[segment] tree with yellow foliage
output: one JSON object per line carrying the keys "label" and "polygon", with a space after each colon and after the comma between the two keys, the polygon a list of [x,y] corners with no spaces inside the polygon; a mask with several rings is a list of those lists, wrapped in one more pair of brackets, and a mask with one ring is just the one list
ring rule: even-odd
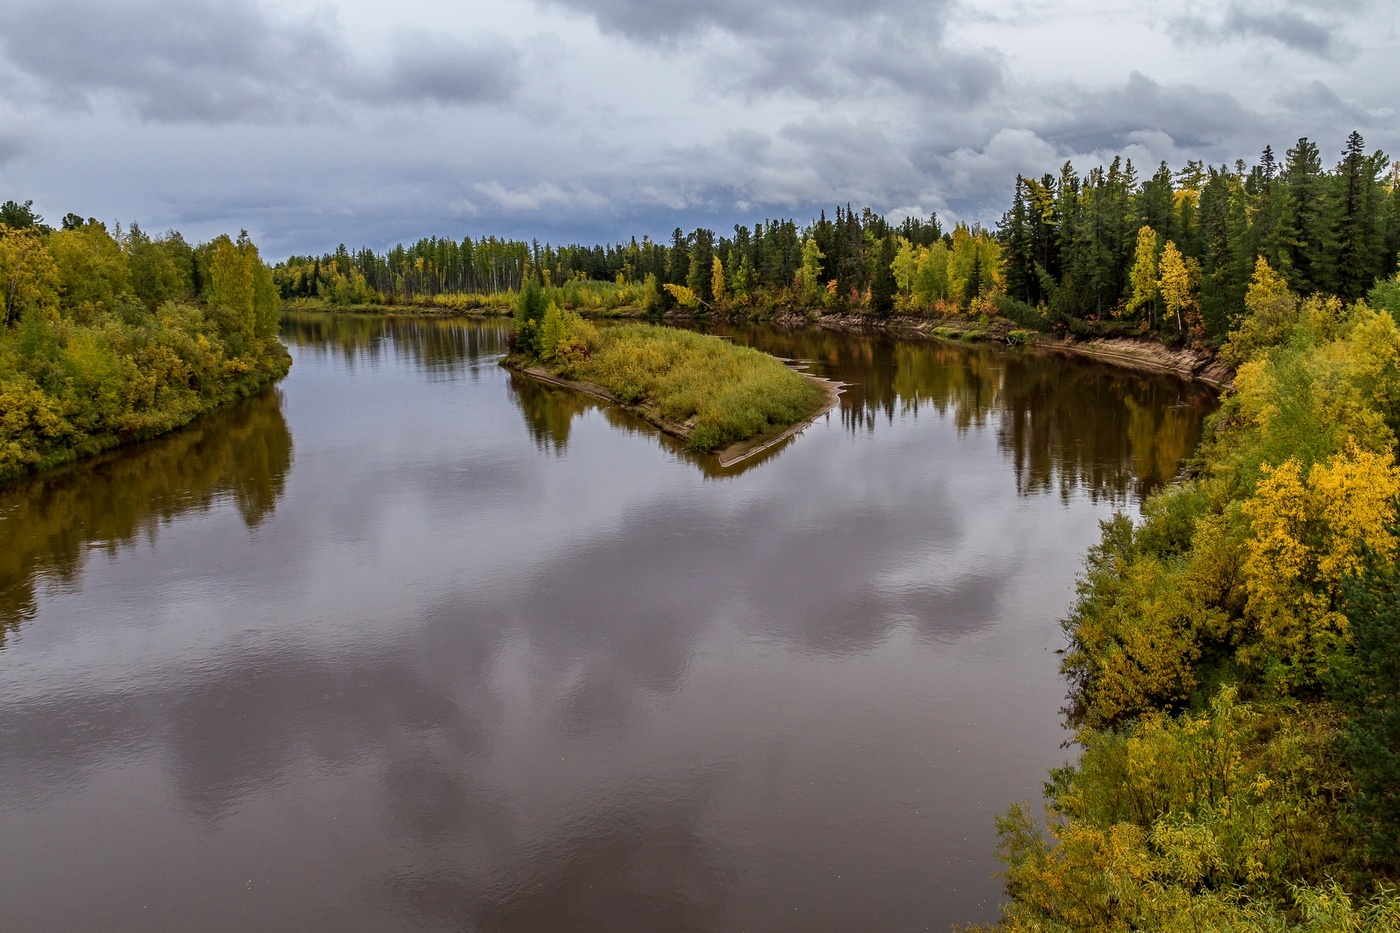
{"label": "tree with yellow foliage", "polygon": [[1391,456],[1363,450],[1352,441],[1345,450],[1305,470],[1293,458],[1274,468],[1267,468],[1254,496],[1243,504],[1253,532],[1246,545],[1243,569],[1249,599],[1246,615],[1257,629],[1258,640],[1243,650],[1244,659],[1268,669],[1285,687],[1315,682],[1330,655],[1345,643],[1348,624],[1339,609],[1343,580],[1361,569],[1360,546],[1382,557],[1393,557],[1397,543],[1390,527],[1400,489],[1400,472]]}
{"label": "tree with yellow foliage", "polygon": [[1235,330],[1231,332],[1221,349],[1221,358],[1236,365],[1246,362],[1263,350],[1285,343],[1292,334],[1298,319],[1299,299],[1289,288],[1283,276],[1274,271],[1262,256],[1256,262],[1252,278],[1245,297],[1246,313]]}
{"label": "tree with yellow foliage", "polygon": [[825,257],[818,245],[814,236],[809,235],[804,241],[801,254],[801,263],[797,277],[798,288],[801,300],[807,305],[816,305],[820,303],[824,294],[824,289],[821,280],[821,264]]}
{"label": "tree with yellow foliage", "polygon": [[714,255],[712,262],[711,288],[713,299],[717,304],[725,299],[726,283],[725,271],[720,256]]}
{"label": "tree with yellow foliage", "polygon": [[1199,273],[1194,261],[1183,257],[1173,241],[1169,240],[1165,245],[1160,263],[1157,287],[1167,311],[1175,317],[1178,334],[1185,334],[1184,317],[1198,306]]}
{"label": "tree with yellow foliage", "polygon": [[59,298],[59,274],[50,252],[46,249],[44,235],[34,230],[6,231],[0,227],[0,286],[4,313],[0,321],[0,327],[16,324],[27,310],[34,309],[50,315],[57,312]]}
{"label": "tree with yellow foliage", "polygon": [[208,298],[210,305],[223,309],[231,314],[236,329],[249,346],[275,336],[278,320],[280,297],[270,271],[261,261],[256,246],[252,244],[246,231],[242,231],[236,242],[223,234],[207,246],[210,284]]}
{"label": "tree with yellow foliage", "polygon": [[1138,231],[1133,263],[1129,276],[1131,295],[1123,310],[1126,315],[1133,316],[1145,313],[1149,328],[1155,327],[1155,310],[1159,295],[1157,251],[1157,234],[1149,225],[1143,225]]}

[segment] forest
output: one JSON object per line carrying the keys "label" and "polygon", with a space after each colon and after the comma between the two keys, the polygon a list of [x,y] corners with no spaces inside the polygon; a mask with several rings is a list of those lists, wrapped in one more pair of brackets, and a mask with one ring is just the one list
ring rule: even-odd
{"label": "forest", "polygon": [[0,204],[0,285],[3,289],[3,321],[0,325],[0,481],[172,430],[226,401],[248,395],[287,372],[291,357],[277,338],[280,299],[271,272],[246,234],[192,246],[175,232],[152,238],[137,225],[109,231],[104,223],[69,213],[55,230],[33,212],[31,202]]}
{"label": "forest", "polygon": [[[1212,420],[1186,480],[1150,496],[1137,523],[1121,514],[1103,523],[1101,542],[1090,551],[1069,618],[1061,669],[1071,685],[1066,719],[1081,754],[1047,782],[1044,817],[1017,806],[998,823],[1009,896],[1000,931],[1129,930],[1400,930],[1400,664],[1400,583],[1396,431],[1400,423],[1400,303],[1381,308],[1324,294],[1303,295],[1260,257],[1245,292],[1243,314],[1220,350],[1238,366],[1236,385]],[[1392,300],[1394,288],[1371,293],[1383,303]]]}
{"label": "forest", "polygon": [[625,244],[556,246],[518,240],[430,238],[380,254],[368,249],[291,257],[273,270],[283,300],[347,306],[373,304],[509,310],[524,279],[538,279],[561,307],[587,312],[688,310],[765,317],[793,310],[926,315],[1001,315],[1025,327],[1081,333],[1154,333],[1170,341],[1219,344],[1239,321],[1256,260],[1263,258],[1299,295],[1332,294],[1350,302],[1395,273],[1400,243],[1400,172],[1383,151],[1368,151],[1360,134],[1352,133],[1329,170],[1318,145],[1304,136],[1279,159],[1268,146],[1254,164],[1209,166],[1193,161],[1175,172],[1163,162],[1148,176],[1121,156],[1081,176],[1070,163],[1037,179],[1017,177],[1011,204],[994,231],[959,223],[946,231],[936,215],[892,224],[875,212],[839,207],[802,227],[790,219],[735,226],[731,235],[675,229],[668,243],[635,237]]}

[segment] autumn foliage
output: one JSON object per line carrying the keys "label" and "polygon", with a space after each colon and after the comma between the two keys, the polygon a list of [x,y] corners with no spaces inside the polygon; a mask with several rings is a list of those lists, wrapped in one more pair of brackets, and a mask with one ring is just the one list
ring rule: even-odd
{"label": "autumn foliage", "polygon": [[51,230],[26,210],[10,204],[13,223],[0,223],[0,281],[5,308],[0,329],[0,481],[120,444],[170,431],[225,400],[246,395],[287,371],[290,359],[276,337],[279,299],[271,273],[246,235],[234,240],[226,236],[194,248],[174,233],[153,240],[137,227],[111,234],[103,224],[70,216],[60,230]]}
{"label": "autumn foliage", "polygon": [[[999,822],[1009,901],[999,928],[1006,931],[1135,930],[1400,930],[1400,664],[1394,639],[1400,634],[1396,508],[1400,490],[1396,429],[1400,407],[1400,330],[1390,312],[1318,295],[1300,299],[1263,259],[1253,272],[1244,316],[1225,344],[1240,371],[1188,479],[1149,498],[1140,523],[1121,515],[1104,523],[1102,540],[1089,554],[1075,607],[1064,625],[1069,644],[1062,663],[1071,685],[1069,721],[1082,752],[1077,763],[1053,774],[1043,820],[1021,805]],[[1164,312],[1173,315],[1182,299],[1173,293],[1170,249],[1157,280]]]}

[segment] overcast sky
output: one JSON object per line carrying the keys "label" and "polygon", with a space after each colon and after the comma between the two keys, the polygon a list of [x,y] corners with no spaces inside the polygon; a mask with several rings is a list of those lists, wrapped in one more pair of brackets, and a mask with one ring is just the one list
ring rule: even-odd
{"label": "overcast sky", "polygon": [[1400,41],[1395,0],[1102,0],[428,0],[4,0],[0,5],[0,199],[31,200],[51,223],[70,211],[202,239],[247,227],[269,259],[347,245],[379,248],[421,236],[503,235],[594,242],[706,225],[721,231],[765,217],[811,218],[820,207],[849,202],[899,218],[910,213],[992,223],[1006,207],[1015,175],[1053,172],[1069,157],[1083,170],[1122,151],[1148,172],[1159,162],[1253,160],[1267,142],[1280,154],[1304,134],[1318,142],[1330,167],[1352,128],[1393,156],[1400,154]]}

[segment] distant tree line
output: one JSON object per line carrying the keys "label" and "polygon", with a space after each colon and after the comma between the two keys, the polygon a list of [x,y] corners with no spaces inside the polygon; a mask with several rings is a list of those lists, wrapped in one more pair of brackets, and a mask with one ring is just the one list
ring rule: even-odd
{"label": "distant tree line", "polygon": [[634,293],[652,310],[664,311],[686,303],[699,310],[750,310],[802,305],[891,312],[902,295],[904,303],[966,302],[999,286],[999,246],[990,232],[961,225],[945,235],[936,216],[907,219],[897,227],[867,209],[859,213],[849,207],[836,207],[833,220],[824,213],[805,229],[790,219],[735,226],[731,237],[701,227],[688,234],[676,227],[668,244],[635,237],[625,244],[557,246],[517,240],[428,238],[381,253],[340,247],[322,256],[292,256],[273,270],[283,299],[317,299],[338,305],[416,303],[446,295],[490,295],[518,290],[528,278],[552,288],[579,281],[641,286]]}
{"label": "distant tree line", "polygon": [[618,244],[557,246],[517,240],[429,238],[382,253],[341,248],[322,256],[293,256],[274,270],[283,299],[313,299],[340,305],[442,302],[443,296],[486,296],[515,291],[529,278],[553,288],[580,282],[623,289],[610,293],[610,304],[636,302],[655,312],[676,307],[745,314],[801,309],[924,314],[1002,314],[1024,324],[1075,330],[1151,331],[1173,338],[1219,343],[1239,318],[1257,259],[1263,258],[1299,295],[1330,294],[1352,301],[1395,272],[1400,244],[1400,171],[1382,151],[1368,152],[1360,133],[1351,133],[1334,168],[1326,169],[1318,146],[1304,137],[1279,160],[1268,146],[1255,165],[1210,166],[1194,160],[1174,173],[1164,162],[1147,178],[1121,156],[1081,177],[1067,161],[1058,174],[1016,179],[1013,200],[994,232],[961,223],[946,231],[936,215],[893,223],[867,209],[838,208],[802,227],[792,220],[767,220],[722,236],[709,229],[674,230],[668,243],[643,237]]}

